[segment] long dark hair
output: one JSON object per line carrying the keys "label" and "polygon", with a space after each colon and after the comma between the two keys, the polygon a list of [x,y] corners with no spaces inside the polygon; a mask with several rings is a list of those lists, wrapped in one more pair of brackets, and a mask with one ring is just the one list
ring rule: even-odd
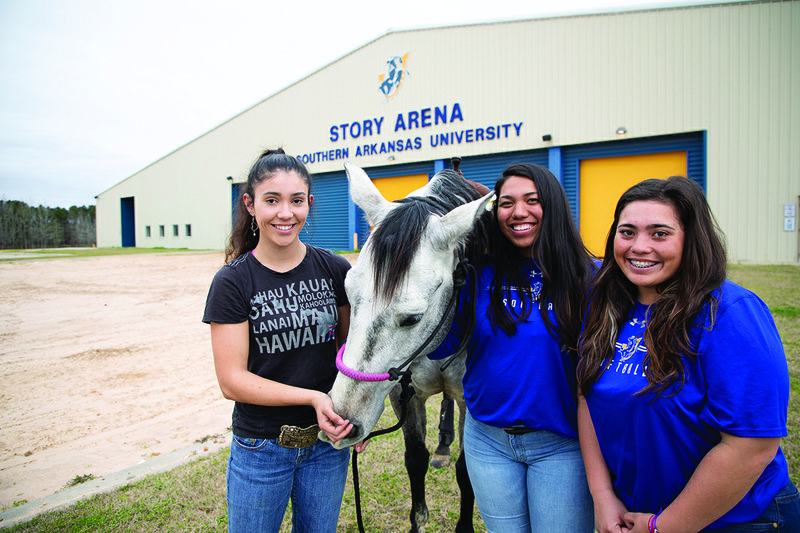
{"label": "long dark hair", "polygon": [[578,370],[579,385],[583,393],[587,393],[598,378],[612,355],[621,324],[630,318],[639,290],[623,273],[614,258],[614,242],[621,213],[626,206],[635,201],[656,201],[673,207],[682,225],[684,236],[682,262],[676,274],[657,288],[659,293],[651,308],[643,340],[647,349],[646,370],[648,384],[638,394],[654,391],[658,395],[677,381],[683,384],[686,372],[680,355],[696,356],[695,347],[691,346],[689,333],[696,320],[702,321],[706,316],[696,317],[706,302],[710,301],[710,317],[713,323],[716,305],[710,294],[720,287],[726,278],[727,259],[723,236],[700,187],[686,177],[674,176],[666,180],[650,179],[633,186],[623,194],[617,204],[606,244],[604,262],[597,276],[591,292],[589,306],[580,345],[580,360]]}
{"label": "long dark hair", "polygon": [[[528,163],[520,163],[507,167],[495,185],[495,193],[499,199],[503,185],[512,175],[532,180],[536,187],[543,212],[537,236],[533,244],[532,254],[542,271],[543,287],[538,300],[542,302],[540,313],[548,331],[568,349],[576,351],[584,298],[592,273],[593,264],[574,223],[565,191],[555,176],[545,167]],[[523,267],[525,258],[519,251],[502,233],[497,216],[498,202],[494,202],[490,244],[490,259],[496,266],[490,294],[489,317],[494,327],[499,327],[511,336],[516,333],[518,323],[526,320],[534,306],[530,286],[530,281]],[[517,287],[524,293],[523,304],[519,312],[509,310],[504,304],[505,286]],[[548,314],[548,302],[552,304],[556,317],[557,324],[552,324]]]}
{"label": "long dark hair", "polygon": [[252,218],[243,202],[243,197],[246,193],[250,198],[254,198],[254,190],[263,181],[270,178],[278,171],[297,173],[306,184],[311,194],[312,178],[305,166],[299,160],[286,154],[282,148],[272,150],[265,150],[259,157],[250,169],[246,183],[240,185],[236,211],[236,220],[225,250],[225,259],[226,263],[252,250],[257,246],[260,234],[258,230],[254,233],[251,228]]}

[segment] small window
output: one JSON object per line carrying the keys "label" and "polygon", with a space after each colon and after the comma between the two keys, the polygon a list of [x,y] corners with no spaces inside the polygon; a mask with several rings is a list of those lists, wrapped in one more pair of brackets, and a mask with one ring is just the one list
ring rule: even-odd
{"label": "small window", "polygon": [[165,237],[165,227],[164,225],[160,225],[159,228],[159,233],[160,237]]}
{"label": "small window", "polygon": [[174,224],[173,227],[173,235],[174,237],[178,237],[179,235],[179,226],[178,224]]}
{"label": "small window", "polygon": [[185,227],[185,233],[186,237],[191,237],[192,235],[192,229],[191,224],[186,224]]}
{"label": "small window", "polygon": [[151,238],[151,225],[150,227],[149,225],[145,227],[145,236],[149,238],[150,236]]}

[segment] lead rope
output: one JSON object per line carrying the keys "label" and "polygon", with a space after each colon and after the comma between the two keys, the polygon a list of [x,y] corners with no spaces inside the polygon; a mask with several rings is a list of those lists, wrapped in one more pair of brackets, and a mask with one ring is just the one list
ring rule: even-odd
{"label": "lead rope", "polygon": [[[415,393],[411,383],[411,370],[401,370],[414,360],[435,336],[442,325],[441,322],[436,329],[420,347],[407,360],[397,367],[389,369],[390,380],[399,379],[401,390],[400,399],[401,413],[397,424],[389,428],[371,432],[364,440],[396,431],[404,424],[407,416],[407,405]],[[463,256],[459,261],[453,273],[454,281],[454,292],[448,306],[445,316],[449,315],[457,301],[458,291],[467,286],[468,279],[472,299],[474,303],[476,292],[475,268]],[[353,481],[357,522],[360,533],[365,533],[361,509],[359,480],[357,462],[358,452],[354,450],[352,458]],[[476,322],[474,310],[468,318],[467,330],[455,354],[460,354],[469,341]],[[456,356],[452,356],[442,365],[441,370],[445,370]]]}
{"label": "lead rope", "polygon": [[[400,380],[401,388],[400,402],[401,408],[401,413],[397,424],[389,428],[371,432],[365,440],[395,431],[404,425],[407,415],[407,405],[415,393],[413,386],[411,386],[411,371],[406,371],[402,376]],[[354,450],[352,459],[353,479],[353,483],[355,495],[355,503],[358,527],[360,533],[365,533],[363,523],[361,509],[359,480],[357,462],[358,452]]]}
{"label": "lead rope", "polygon": [[[469,296],[470,300],[462,308],[467,310],[467,321],[463,336],[458,347],[441,367],[440,369],[443,373],[449,365],[464,351],[470,341],[476,325],[476,310],[474,305],[477,295],[477,278],[475,267],[466,259],[461,258],[457,266],[454,275],[454,288],[462,289],[469,285]],[[469,303],[474,303],[470,307]]]}

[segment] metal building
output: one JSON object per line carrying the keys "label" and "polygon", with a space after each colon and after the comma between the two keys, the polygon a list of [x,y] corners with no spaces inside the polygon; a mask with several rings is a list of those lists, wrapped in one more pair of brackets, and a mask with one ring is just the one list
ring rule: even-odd
{"label": "metal building", "polygon": [[303,161],[314,175],[311,233],[303,239],[333,250],[351,250],[365,239],[368,230],[359,209],[350,201],[343,163],[346,159],[364,168],[390,200],[405,195],[460,155],[465,176],[491,186],[507,165],[524,160],[548,166],[564,185],[585,241],[591,250],[600,252],[617,198],[625,188],[645,178],[684,174],[702,185],[727,239],[731,262],[798,263],[797,203],[800,192],[800,1],[764,1],[584,15],[389,32],[257,104],[100,194],[97,199],[97,245],[222,249],[230,230],[236,189],[261,149],[280,146]]}

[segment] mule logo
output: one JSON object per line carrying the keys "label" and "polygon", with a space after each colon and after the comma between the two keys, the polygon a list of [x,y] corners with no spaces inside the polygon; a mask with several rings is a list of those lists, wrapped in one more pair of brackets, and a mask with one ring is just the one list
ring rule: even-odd
{"label": "mule logo", "polygon": [[393,56],[386,62],[388,66],[387,73],[379,75],[379,89],[387,100],[393,97],[398,91],[404,79],[409,73],[406,67],[406,61],[409,53],[402,56]]}
{"label": "mule logo", "polygon": [[616,345],[617,350],[620,355],[620,360],[625,361],[631,358],[635,352],[641,350],[646,351],[645,347],[641,345],[642,338],[639,336],[633,335],[627,339],[627,342],[617,342]]}
{"label": "mule logo", "polygon": [[538,302],[541,295],[542,288],[543,286],[542,282],[538,282],[533,283],[531,287],[531,289],[533,301]]}
{"label": "mule logo", "polygon": [[529,276],[531,280],[531,290],[532,298],[534,302],[538,302],[540,298],[543,285],[542,281],[536,279],[541,277],[541,273],[533,268],[530,272]]}

